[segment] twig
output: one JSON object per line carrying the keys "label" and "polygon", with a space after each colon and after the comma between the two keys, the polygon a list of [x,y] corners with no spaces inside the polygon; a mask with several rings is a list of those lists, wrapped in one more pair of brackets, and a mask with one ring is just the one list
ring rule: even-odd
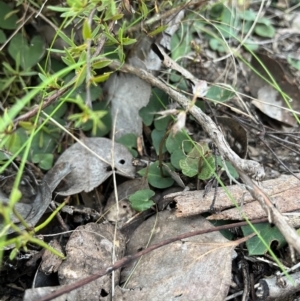
{"label": "twig", "polygon": [[165,84],[158,79],[150,73],[144,70],[136,68],[126,64],[122,65],[118,61],[114,61],[108,66],[113,69],[133,74],[139,77],[152,85],[160,89],[166,93],[186,110],[188,110],[200,124],[210,137],[215,145],[217,146],[221,154],[231,162],[235,162],[236,166],[238,166],[241,170],[250,175],[257,180],[261,180],[265,175],[263,167],[258,163],[254,161],[250,160],[241,159],[237,154],[233,152],[225,139],[223,134],[218,128],[211,118],[205,114],[203,112],[199,107],[195,106],[191,106],[191,101],[183,95]]}
{"label": "twig", "polygon": [[[44,103],[42,104],[41,109],[42,110],[47,107],[59,97],[63,94],[69,89],[72,87],[69,87],[71,86],[62,88],[54,93],[48,97],[44,99]],[[18,117],[14,120],[14,121],[15,126],[18,122],[25,120],[27,120],[32,117],[36,115],[36,114],[40,108],[40,106],[36,106],[31,109],[31,110],[24,114]]]}

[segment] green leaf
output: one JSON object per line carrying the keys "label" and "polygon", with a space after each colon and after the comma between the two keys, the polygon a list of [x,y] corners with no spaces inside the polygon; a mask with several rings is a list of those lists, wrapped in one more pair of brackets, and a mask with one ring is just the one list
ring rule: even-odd
{"label": "green leaf", "polygon": [[92,68],[95,69],[101,69],[105,67],[106,67],[111,64],[112,60],[107,59],[103,59],[103,60],[96,62],[92,63]]}
{"label": "green leaf", "polygon": [[111,115],[110,113],[109,115],[109,107],[103,102],[95,102],[97,103],[93,103],[93,110],[95,111],[102,110],[107,112],[107,114],[101,118],[102,123],[101,127],[100,125],[98,125],[95,136],[92,132],[92,136],[98,137],[102,137],[106,135],[110,132],[112,124]]}
{"label": "green leaf", "polygon": [[210,157],[206,158],[206,161],[203,159],[201,167],[201,170],[199,174],[198,175],[198,179],[203,180],[207,180],[211,178],[213,176],[215,167],[215,158],[212,156],[208,156]]}
{"label": "green leaf", "polygon": [[0,29],[0,44],[1,44],[5,43],[7,39],[6,40],[6,36],[4,32],[2,32],[4,31]]}
{"label": "green leaf", "polygon": [[[63,117],[67,110],[67,105],[68,104],[64,103],[63,104],[59,103],[55,104],[52,104],[45,108],[44,111],[49,115],[50,115],[55,118]],[[58,104],[59,104],[59,109],[54,113],[56,114],[51,115],[54,110],[58,107]]]}
{"label": "green leaf", "polygon": [[252,40],[251,39],[247,39],[244,44],[244,45],[248,50],[248,51],[250,50],[254,52],[258,50],[259,49],[259,45]]}
{"label": "green leaf", "polygon": [[225,7],[222,3],[216,3],[216,4],[212,6],[209,12],[209,16],[211,19],[218,20],[221,18],[223,11]]}
{"label": "green leaf", "polygon": [[45,49],[44,48],[44,42],[41,36],[37,36],[33,37],[29,45],[23,34],[17,33],[9,43],[8,51],[11,57],[17,62],[19,56],[20,58],[20,65],[23,70],[27,71],[37,64],[40,61],[44,54]]}
{"label": "green leaf", "polygon": [[136,39],[132,39],[127,37],[123,38],[122,37],[121,44],[126,46],[136,43],[137,41]]}
{"label": "green leaf", "polygon": [[53,166],[53,162],[54,158],[53,154],[49,153],[41,153],[39,154],[35,154],[32,159],[33,163],[38,163],[38,164],[41,169],[48,170]]}
{"label": "green leaf", "polygon": [[83,39],[86,41],[87,40],[88,40],[92,38],[92,32],[87,19],[85,19],[83,23],[82,32]]}
{"label": "green leaf", "polygon": [[101,75],[93,77],[91,79],[92,82],[97,83],[105,82],[107,79],[108,81],[108,79],[113,72],[106,72]]}
{"label": "green leaf", "polygon": [[170,158],[171,162],[172,165],[177,169],[181,169],[180,164],[180,160],[184,159],[186,156],[183,151],[182,149],[178,149],[178,150],[173,151]]}
{"label": "green leaf", "polygon": [[185,157],[185,158],[179,161],[179,165],[181,169],[183,174],[189,177],[193,177],[197,175],[198,173],[198,166],[199,158],[193,158]]}
{"label": "green leaf", "polygon": [[143,189],[145,190],[140,190],[129,196],[129,200],[133,209],[137,211],[142,211],[146,210],[150,208],[155,204],[150,198],[154,196],[155,194],[155,192],[149,189]]}
{"label": "green leaf", "polygon": [[86,77],[86,70],[87,66],[85,65],[83,65],[82,68],[78,69],[76,73],[76,79],[74,87],[76,88],[78,87],[85,81]]}
{"label": "green leaf", "polygon": [[140,109],[139,114],[143,121],[146,126],[150,126],[152,123],[154,119],[156,113],[160,111],[165,109],[164,106],[165,105],[169,102],[167,94],[157,88],[153,88],[152,90],[152,94],[149,101],[147,106]]}
{"label": "green leaf", "polygon": [[161,131],[166,131],[166,128],[167,130],[169,124],[172,119],[173,118],[169,115],[162,118],[156,119],[155,118],[154,123],[155,129]]}
{"label": "green leaf", "polygon": [[118,40],[108,32],[104,32],[104,34],[108,40],[114,44],[119,44]]}
{"label": "green leaf", "polygon": [[50,125],[45,125],[42,130],[35,134],[35,135],[32,141],[31,148],[31,154],[29,158],[32,162],[34,157],[37,154],[51,154],[57,147],[60,135],[61,130],[57,127],[49,124]]}
{"label": "green leaf", "polygon": [[148,36],[153,37],[158,34],[162,32],[169,27],[167,26],[169,25],[162,25],[160,26],[154,30],[148,33]]}
{"label": "green leaf", "polygon": [[[151,134],[152,141],[157,155],[159,155],[159,148],[160,144],[166,133],[166,131],[165,130],[161,131],[154,129]],[[165,142],[162,149],[162,153],[165,153],[166,151]]]}
{"label": "green leaf", "polygon": [[[15,153],[22,147],[27,140],[28,138],[28,136],[26,132],[23,128],[18,128],[16,131],[9,135],[9,137],[6,142],[5,145],[6,150],[14,154]],[[20,155],[23,153],[19,154]]]}
{"label": "green leaf", "polygon": [[181,57],[184,56],[191,51],[191,42],[193,38],[192,36],[192,32],[188,26],[184,25],[183,24],[183,29],[182,27],[172,36],[171,41],[171,49],[172,59],[176,60]]}
{"label": "green leaf", "polygon": [[275,35],[275,28],[271,25],[261,24],[257,24],[254,29],[254,32],[258,35],[262,37],[273,38]]}
{"label": "green leaf", "polygon": [[[231,163],[230,162],[225,160],[225,163],[228,171],[232,177],[236,179],[239,178],[239,174],[238,173]],[[222,167],[225,170],[223,163],[220,157],[221,156],[217,156],[217,162],[218,166]]]}
{"label": "green leaf", "polygon": [[137,136],[133,134],[127,134],[117,139],[117,143],[118,142],[126,146],[130,152],[133,156],[133,157],[137,157],[138,156],[138,152],[136,151],[137,147]]}
{"label": "green leaf", "polygon": [[213,175],[215,167],[215,158],[211,155],[209,147],[206,143],[198,143],[188,154],[185,158],[179,161],[179,165],[182,170],[182,173],[189,177],[193,177],[197,175],[199,179],[203,180],[207,180]]}
{"label": "green leaf", "polygon": [[206,93],[206,98],[220,102],[224,102],[229,100],[233,98],[235,94],[234,92],[228,89],[222,88],[224,87],[215,86],[211,86],[208,90],[207,95]]}
{"label": "green leaf", "polygon": [[290,55],[288,55],[287,60],[290,65],[298,70],[300,70],[300,60],[292,58],[292,56]]}
{"label": "green leaf", "polygon": [[181,150],[183,149],[185,153],[187,153],[191,151],[193,147],[193,143],[192,142],[188,140],[187,134],[181,131],[182,132],[177,132],[175,136],[174,137],[171,133],[166,140],[166,147],[169,153],[173,154],[172,153],[177,150]]}
{"label": "green leaf", "polygon": [[212,50],[221,52],[225,52],[225,49],[223,45],[218,39],[212,38],[209,41],[209,45]]}
{"label": "green leaf", "polygon": [[[278,243],[277,248],[278,249],[285,245],[286,243],[285,239],[276,226],[272,227],[270,224],[266,223],[263,223],[259,224],[255,224],[254,226],[259,233],[260,231],[260,234],[269,247],[270,246],[272,242],[276,241]],[[250,256],[257,255],[262,255],[266,254],[267,250],[267,249],[265,245],[261,240],[259,237],[255,236],[246,241],[246,245]],[[242,229],[244,236],[245,236],[249,235],[253,233],[253,231],[250,226],[243,226]]]}
{"label": "green leaf", "polygon": [[184,132],[180,131],[182,132],[177,132],[175,136],[172,135],[174,134],[169,134],[165,144],[167,150],[171,155],[171,162],[174,167],[178,169],[181,169],[179,161],[183,159],[187,156],[185,154],[189,153],[192,149],[193,148],[193,144],[192,142],[188,140],[188,136]]}
{"label": "green leaf", "polygon": [[0,28],[10,30],[16,29],[17,28],[17,24],[18,18],[16,14],[17,13],[12,13],[12,8],[8,5],[5,3],[1,1],[0,4]]}
{"label": "green leaf", "polygon": [[[163,172],[163,178],[161,175],[159,165],[159,161],[156,161],[148,167],[143,169],[138,172],[141,176],[145,176],[147,173],[147,177],[149,184],[156,188],[160,188],[161,189],[169,187],[173,185],[174,181],[171,177],[168,176],[168,172],[166,171],[164,167],[162,168]],[[175,170],[174,169],[171,164],[167,164],[170,168],[171,170]]]}
{"label": "green leaf", "polygon": [[239,14],[242,19],[246,21],[254,21],[256,19],[257,15],[258,14],[251,9],[248,10],[243,11],[242,10]]}

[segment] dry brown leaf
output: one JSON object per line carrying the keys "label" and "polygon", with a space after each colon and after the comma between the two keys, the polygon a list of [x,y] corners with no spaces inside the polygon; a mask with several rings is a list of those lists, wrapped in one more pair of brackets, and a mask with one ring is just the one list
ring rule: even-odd
{"label": "dry brown leaf", "polygon": [[[73,283],[90,275],[95,274],[100,270],[111,265],[113,252],[113,245],[115,248],[115,261],[123,257],[125,250],[125,239],[121,233],[117,231],[116,239],[114,242],[114,226],[110,224],[99,224],[91,223],[84,226],[80,226],[72,234],[66,246],[66,251],[67,259],[63,262],[58,271],[60,284],[65,285]],[[111,300],[112,279],[110,273],[80,288],[69,293],[68,300]],[[119,280],[119,271],[115,271],[114,285],[118,284]]]}
{"label": "dry brown leaf", "polygon": [[[111,140],[106,138],[86,138],[81,141],[86,145],[87,149],[77,142],[69,148],[60,156],[55,165],[62,163],[68,163],[72,166],[72,170],[65,178],[63,188],[58,193],[65,196],[79,193],[82,191],[89,192],[102,183],[112,174],[111,166],[113,160],[116,171],[118,174],[129,177],[134,177],[135,173],[135,168],[132,164],[133,157],[125,146],[118,143],[114,143],[114,149],[112,149],[113,145]],[[112,151],[114,155],[114,158],[112,161]],[[88,148],[96,154],[91,153]]]}
{"label": "dry brown leaf", "polygon": [[[252,95],[259,100],[253,100],[254,105],[265,114],[274,119],[291,126],[296,126],[297,122],[291,113],[280,107],[287,108],[287,106],[284,100],[278,91],[267,83],[267,82],[254,72],[252,72],[250,78],[249,87]],[[270,73],[282,90],[284,92],[290,96],[293,100],[291,105],[295,111],[299,111],[300,105],[298,98],[299,93],[299,89],[296,84],[291,81],[288,76],[288,72],[275,60],[263,54],[256,54]],[[251,61],[251,64],[257,71],[261,75],[272,82],[260,63],[253,57]]]}
{"label": "dry brown leaf", "polygon": [[[231,275],[231,262],[233,254],[233,246],[226,245],[227,240],[219,233],[216,232],[197,236],[173,243],[156,250],[144,256],[138,264],[128,282],[126,287],[134,290],[131,296],[131,291],[127,291],[117,290],[117,295],[115,300],[150,300],[200,300],[223,300],[227,295],[230,283]],[[201,217],[191,217],[179,219],[172,213],[168,211],[164,211],[150,218],[137,228],[127,247],[127,255],[131,255],[146,247],[150,235],[151,237],[151,244],[200,228],[212,228],[211,224]],[[132,266],[125,268],[121,274],[121,282],[125,282],[130,273]],[[153,228],[154,232],[150,232]]]}
{"label": "dry brown leaf", "polygon": [[[125,239],[121,233],[117,230],[116,239],[114,242],[114,226],[110,224],[99,224],[91,223],[84,226],[78,227],[72,234],[67,244],[66,249],[67,258],[61,265],[58,270],[60,286],[36,288],[26,290],[24,296],[24,301],[37,301],[60,287],[73,283],[90,275],[95,274],[100,270],[112,264],[113,246],[115,244],[115,261],[123,257],[125,250]],[[85,300],[111,300],[112,278],[109,274],[68,293],[54,299],[55,301],[66,300],[78,301]],[[120,272],[116,270],[114,278],[114,285],[118,284],[119,280]]]}

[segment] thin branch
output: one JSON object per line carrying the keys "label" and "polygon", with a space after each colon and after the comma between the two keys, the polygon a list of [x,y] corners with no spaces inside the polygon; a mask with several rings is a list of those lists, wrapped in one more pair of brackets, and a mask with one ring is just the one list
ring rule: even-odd
{"label": "thin branch", "polygon": [[[52,103],[59,97],[63,94],[69,89],[72,87],[68,86],[60,89],[48,97],[44,99],[44,101],[41,107],[41,111],[42,110],[47,107]],[[25,120],[27,120],[32,117],[35,116],[40,109],[40,106],[36,105],[38,106],[33,107],[31,110],[24,114],[16,118],[15,118],[14,122],[15,126],[18,122]]]}
{"label": "thin branch", "polygon": [[136,68],[126,64],[122,65],[118,62],[114,61],[109,65],[110,68],[124,72],[133,74],[139,77],[154,86],[160,89],[166,93],[186,110],[188,110],[200,124],[210,137],[215,145],[217,146],[221,154],[226,158],[232,163],[234,162],[237,167],[246,173],[251,175],[254,179],[259,180],[263,179],[264,175],[265,175],[263,167],[255,161],[242,159],[234,152],[233,152],[225,139],[223,134],[218,128],[211,118],[204,113],[199,107],[195,106],[191,106],[191,101],[183,95],[165,84],[156,77],[150,73],[144,70]]}

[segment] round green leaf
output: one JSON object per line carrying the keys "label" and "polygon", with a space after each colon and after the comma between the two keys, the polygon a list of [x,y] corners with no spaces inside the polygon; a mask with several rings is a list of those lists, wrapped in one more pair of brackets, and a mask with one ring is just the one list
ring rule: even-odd
{"label": "round green leaf", "polygon": [[182,149],[179,149],[172,152],[171,157],[171,164],[177,169],[181,169],[180,164],[180,160],[184,159],[187,156],[183,153]]}
{"label": "round green leaf", "polygon": [[167,128],[170,122],[170,120],[173,118],[169,115],[162,118],[156,119],[154,121],[155,130],[156,129],[160,131],[165,131]]}
{"label": "round green leaf", "polygon": [[152,88],[152,94],[149,101],[147,106],[140,109],[139,114],[143,121],[146,126],[150,126],[154,120],[155,114],[156,113],[160,111],[165,109],[163,105],[165,105],[169,102],[168,97],[168,95],[164,92],[156,88]]}
{"label": "round green leaf", "polygon": [[198,173],[198,165],[199,159],[197,158],[191,158],[187,157],[179,161],[180,168],[182,169],[182,173],[187,176],[189,177],[193,177],[197,175]]}
{"label": "round green leaf", "polygon": [[176,60],[180,57],[184,56],[191,51],[191,43],[192,39],[193,39],[191,30],[185,25],[184,25],[172,36],[171,41],[171,45],[172,53],[171,51],[172,57],[175,61]]}
{"label": "round green leaf", "polygon": [[220,102],[224,102],[230,100],[235,94],[233,91],[226,89],[222,87],[215,86],[211,86],[208,91],[206,95],[206,98]]}
{"label": "round green leaf", "polygon": [[4,32],[2,32],[4,31],[0,29],[0,44],[2,44],[6,42],[6,36]]}
{"label": "round green leaf", "polygon": [[41,59],[44,54],[45,49],[44,48],[44,42],[41,36],[37,36],[33,37],[29,45],[28,43],[21,33],[17,33],[9,43],[8,51],[11,57],[17,62],[19,61],[20,65],[24,71],[27,71],[37,64]]}
{"label": "round green leaf", "polygon": [[138,152],[136,151],[137,147],[137,136],[133,134],[127,134],[117,139],[117,142],[122,144],[125,145],[133,156],[133,157],[137,157],[138,156]]}
{"label": "round green leaf", "polygon": [[198,174],[198,178],[201,180],[207,180],[211,178],[214,172],[215,164],[215,158],[212,156],[209,157],[205,159],[207,160],[205,162],[203,158],[203,163],[201,167],[200,173]]}
{"label": "round green leaf", "polygon": [[187,134],[181,131],[182,132],[177,132],[175,136],[174,137],[171,133],[166,140],[166,147],[168,151],[168,152],[172,154],[175,150],[181,149],[183,148],[186,153],[190,152],[193,147],[193,143],[188,140]]}
{"label": "round green leaf", "polygon": [[129,196],[129,200],[133,209],[137,211],[142,211],[146,210],[150,208],[155,204],[150,198],[154,196],[155,194],[155,192],[149,189],[143,189],[145,190],[140,190]]}
{"label": "round green leaf", "polygon": [[[152,141],[157,155],[159,155],[159,152],[160,144],[164,138],[166,132],[164,131],[166,130],[161,131],[154,129],[151,134]],[[162,148],[162,153],[165,153],[167,149],[166,149],[165,145],[165,141]]]}
{"label": "round green leaf", "polygon": [[275,35],[275,28],[271,25],[261,24],[257,24],[254,29],[254,32],[258,35],[262,37],[271,38],[273,38]]}
{"label": "round green leaf", "polygon": [[287,60],[290,65],[298,70],[300,70],[300,60],[292,58],[291,55],[288,55]]}
{"label": "round green leaf", "polygon": [[[283,236],[276,226],[274,227],[267,223],[261,223],[263,224],[258,224],[254,225],[256,229],[260,234],[265,243],[270,246],[272,242],[277,241],[278,243],[277,249],[281,248],[282,246],[286,244],[286,242]],[[257,255],[264,255],[268,250],[263,242],[259,237],[255,236],[246,241],[246,245],[248,249],[249,253],[250,256]],[[249,226],[243,226],[242,229],[244,236],[250,235],[253,231],[251,227]]]}
{"label": "round green leaf", "polygon": [[101,118],[102,124],[102,126],[97,128],[96,132],[95,137],[102,137],[106,135],[110,132],[112,124],[111,114],[109,113],[109,107],[103,102],[96,102],[94,103],[93,104],[93,109],[94,111],[103,110],[108,112],[108,113]]}
{"label": "round green leaf", "polygon": [[[150,165],[149,169],[145,168],[143,169],[138,172],[141,176],[145,176],[147,173],[147,177],[148,181],[153,187],[162,189],[165,188],[169,187],[173,185],[174,181],[171,177],[167,176],[168,174],[164,167],[162,168],[164,176],[162,178],[160,171],[159,165],[159,161],[157,161]],[[171,170],[175,170],[174,169],[171,164],[167,164],[170,168]]]}
{"label": "round green leaf", "polygon": [[53,154],[49,153],[41,153],[39,154],[35,154],[32,159],[33,163],[40,163],[38,164],[41,169],[48,170],[53,166],[53,162],[54,158]]}
{"label": "round green leaf", "polygon": [[[14,154],[15,153],[24,145],[28,138],[28,136],[26,132],[23,128],[18,128],[17,130],[10,135],[5,144],[5,149]],[[24,152],[22,152],[18,155],[20,155]]]}
{"label": "round green leaf", "polygon": [[4,2],[0,1],[0,28],[11,30],[15,29],[17,28],[17,24],[18,18],[16,14],[17,13],[10,13],[12,12],[12,8]]}
{"label": "round green leaf", "polygon": [[257,15],[258,14],[251,9],[248,10],[243,11],[242,10],[239,14],[242,19],[246,21],[254,21],[256,19]]}

